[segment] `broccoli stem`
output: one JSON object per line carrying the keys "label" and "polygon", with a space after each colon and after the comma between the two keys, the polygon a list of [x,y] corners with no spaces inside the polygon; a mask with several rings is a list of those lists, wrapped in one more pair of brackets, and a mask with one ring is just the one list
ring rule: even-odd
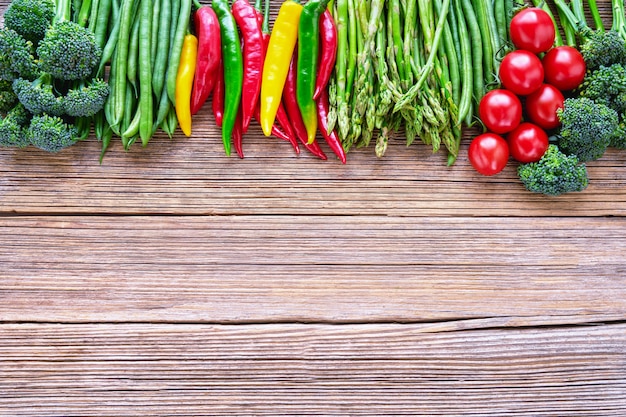
{"label": "broccoli stem", "polygon": [[612,12],[613,16],[612,23],[612,30],[618,32],[622,38],[626,40],[626,29],[625,6],[623,0],[612,0]]}

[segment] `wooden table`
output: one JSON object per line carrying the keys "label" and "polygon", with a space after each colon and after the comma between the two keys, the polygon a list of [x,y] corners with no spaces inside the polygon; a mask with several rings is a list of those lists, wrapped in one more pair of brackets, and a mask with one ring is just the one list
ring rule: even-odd
{"label": "wooden table", "polygon": [[626,153],[611,150],[600,160],[588,164],[591,185],[585,192],[553,198],[527,193],[517,179],[513,162],[495,178],[475,174],[466,158],[467,136],[458,163],[447,169],[443,153],[433,154],[423,144],[405,148],[402,138],[393,140],[385,157],[377,160],[372,149],[353,150],[345,166],[332,157],[324,163],[307,154],[296,157],[288,143],[262,137],[256,124],[244,140],[246,159],[226,158],[207,107],[195,121],[193,138],[156,136],[146,149],[136,146],[126,153],[117,140],[101,165],[97,164],[100,145],[93,138],[53,156],[36,150],[0,149],[0,416],[12,416],[397,415],[430,416],[625,416],[626,408]]}

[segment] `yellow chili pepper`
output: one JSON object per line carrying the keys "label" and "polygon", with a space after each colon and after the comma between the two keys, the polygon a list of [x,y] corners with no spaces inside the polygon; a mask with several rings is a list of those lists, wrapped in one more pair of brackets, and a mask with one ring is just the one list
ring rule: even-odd
{"label": "yellow chili pepper", "polygon": [[271,33],[263,69],[261,91],[260,114],[260,124],[266,137],[271,135],[277,111],[281,101],[283,89],[298,36],[299,21],[303,6],[293,0],[285,0],[280,8]]}
{"label": "yellow chili pepper", "polygon": [[187,34],[184,38],[176,80],[176,85],[175,94],[176,104],[175,109],[179,124],[183,132],[187,137],[191,136],[191,95],[196,65],[198,42],[197,37],[191,34]]}

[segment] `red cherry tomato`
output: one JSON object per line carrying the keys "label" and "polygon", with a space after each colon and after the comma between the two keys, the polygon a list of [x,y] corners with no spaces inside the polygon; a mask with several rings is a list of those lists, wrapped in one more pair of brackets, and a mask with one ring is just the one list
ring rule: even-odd
{"label": "red cherry tomato", "polygon": [[554,86],[562,91],[569,91],[578,87],[582,82],[585,76],[586,70],[586,64],[580,52],[575,48],[568,46],[559,46],[548,51],[542,59],[542,63],[544,68],[545,82]]}
{"label": "red cherry tomato", "polygon": [[518,126],[521,121],[522,115],[522,105],[518,97],[510,91],[502,89],[497,89],[488,92],[481,100],[479,104],[479,117],[489,131],[499,134],[508,133]]}
{"label": "red cherry tomato", "polygon": [[549,14],[541,8],[531,7],[522,10],[513,16],[510,23],[510,34],[511,40],[516,48],[526,50],[536,54],[548,51],[554,43],[556,31],[553,21]]}
{"label": "red cherry tomato", "polygon": [[511,156],[516,160],[523,163],[537,162],[547,150],[549,144],[549,140],[545,130],[534,124],[525,122],[521,124],[507,136],[507,139]]}
{"label": "red cherry tomato", "polygon": [[540,59],[534,54],[528,51],[522,50],[515,50],[507,54],[502,60],[499,71],[499,75],[503,86],[507,89],[518,95],[525,96],[530,94],[540,87],[544,79],[544,70]]}
{"label": "red cherry tomato", "polygon": [[564,107],[564,97],[560,90],[549,84],[543,84],[538,90],[529,95],[526,99],[526,112],[530,121],[542,128],[548,130],[553,129],[559,126],[560,122],[557,115],[557,109]]}
{"label": "red cherry tomato", "polygon": [[468,152],[469,161],[476,171],[483,175],[489,176],[494,175],[502,171],[508,162],[509,156],[509,148],[507,142],[499,135],[492,133],[485,133],[475,137],[470,144]]}

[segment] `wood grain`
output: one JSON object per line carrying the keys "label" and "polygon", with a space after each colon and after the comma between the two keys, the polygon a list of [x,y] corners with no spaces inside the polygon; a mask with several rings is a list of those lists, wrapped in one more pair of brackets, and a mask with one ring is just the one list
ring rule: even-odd
{"label": "wood grain", "polygon": [[0,264],[2,268],[0,321],[121,322],[125,321],[212,322],[336,321],[341,322],[385,321],[424,321],[490,317],[582,316],[594,321],[605,315],[626,319],[626,277],[623,254],[626,250],[626,223],[623,218],[538,218],[530,222],[524,218],[402,218],[357,216],[335,217],[280,216],[146,217],[35,217],[0,218]]}
{"label": "wood grain", "polygon": [[237,326],[176,325],[62,325],[4,324],[0,330],[0,415],[23,416],[137,416],[329,415],[494,416],[556,417],[577,416],[623,416],[626,411],[626,325],[544,329],[492,330],[430,334],[422,325],[259,325]]}
{"label": "wood grain", "polygon": [[[447,168],[444,155],[419,144],[406,148],[401,132],[395,135],[384,158],[375,158],[373,148],[353,149],[343,166],[322,142],[329,159],[323,162],[305,153],[296,156],[288,143],[263,136],[255,123],[244,139],[245,159],[226,158],[208,104],[194,120],[193,137],[156,135],[147,147],[135,146],[126,153],[117,139],[100,165],[100,145],[93,137],[57,154],[0,148],[0,417],[165,416],[415,416],[622,417],[626,415],[626,152],[613,150],[588,165],[591,186],[583,192],[551,198],[526,192],[517,179],[515,162],[495,177],[482,177],[472,170],[465,153],[475,130],[465,129],[459,160]],[[609,24],[610,0],[598,0],[602,15]],[[272,2],[272,20],[280,2]],[[0,0],[1,11],[9,0]]]}

